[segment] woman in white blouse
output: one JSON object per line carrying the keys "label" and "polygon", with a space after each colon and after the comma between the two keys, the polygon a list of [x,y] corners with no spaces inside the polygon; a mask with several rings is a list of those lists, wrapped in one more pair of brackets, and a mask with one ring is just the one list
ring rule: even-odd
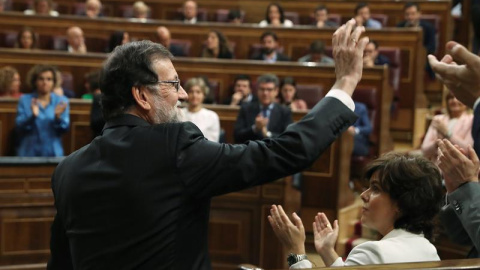
{"label": "woman in white blouse", "polygon": [[190,78],[186,83],[184,87],[188,95],[188,107],[183,109],[183,120],[192,122],[201,130],[204,135],[204,137],[211,141],[218,142],[220,134],[220,124],[218,115],[213,111],[203,108],[203,102],[209,90],[202,78]]}
{"label": "woman in white blouse", "polygon": [[[367,241],[353,248],[344,262],[334,249],[338,237],[339,227],[337,219],[332,225],[324,213],[317,213],[313,225],[315,249],[322,259],[326,266],[346,266],[430,261],[440,261],[435,246],[428,241],[432,238],[435,218],[441,208],[443,191],[440,171],[434,163],[422,157],[390,152],[375,160],[367,166],[365,176],[370,182],[369,188],[361,194],[363,204],[361,220],[364,225],[377,231],[384,237],[378,241]],[[285,247],[292,253],[288,258],[290,269],[312,268],[312,263],[306,258],[304,245],[305,233],[301,219],[294,213],[292,223],[281,207],[273,205],[271,210],[271,214],[268,219],[275,233]]]}
{"label": "woman in white blouse", "polygon": [[271,3],[267,8],[266,12],[265,19],[260,22],[259,25],[260,27],[275,26],[291,27],[293,26],[293,22],[285,18],[283,9],[280,4],[276,3]]}

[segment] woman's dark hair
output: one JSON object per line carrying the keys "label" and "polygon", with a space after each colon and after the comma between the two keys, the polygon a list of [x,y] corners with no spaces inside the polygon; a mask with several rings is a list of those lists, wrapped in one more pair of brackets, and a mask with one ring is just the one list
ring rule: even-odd
{"label": "woman's dark hair", "polygon": [[29,27],[25,27],[19,31],[17,35],[16,42],[14,46],[16,48],[21,48],[21,40],[22,36],[25,32],[29,32],[31,34],[32,38],[32,49],[37,48],[37,36],[33,29]]}
{"label": "woman's dark hair", "polygon": [[280,14],[280,22],[283,24],[285,20],[284,11],[282,7],[279,3],[272,3],[270,4],[269,4],[266,10],[265,20],[269,23],[267,24],[271,24],[271,21],[269,17],[269,12],[271,7],[273,6],[277,7],[278,10]]}
{"label": "woman's dark hair", "polygon": [[36,90],[36,82],[40,74],[48,71],[52,72],[53,78],[53,84],[52,91],[55,86],[57,82],[57,68],[53,66],[49,65],[37,65],[30,69],[30,70],[27,75],[27,79],[26,81],[27,85],[32,89],[30,90]]}
{"label": "woman's dark hair", "polygon": [[117,46],[122,45],[122,43],[124,36],[125,31],[115,31],[115,32],[111,34],[109,41],[108,50],[108,52],[112,52]]}
{"label": "woman's dark hair", "polygon": [[159,44],[144,39],[144,41],[132,42],[116,47],[105,62],[101,71],[100,86],[102,94],[101,101],[102,109],[105,120],[108,120],[114,117],[122,114],[132,106],[135,102],[131,90],[133,86],[150,86],[156,84],[160,80],[172,79],[170,78],[158,78],[158,74],[153,68],[152,63],[157,60],[168,59],[172,59],[172,55],[166,48]]}
{"label": "woman's dark hair", "polygon": [[[285,104],[285,102],[281,89],[282,89],[284,85],[289,85],[287,84],[294,86],[296,90],[296,82],[293,77],[285,77],[281,82],[280,86],[279,97],[280,104]],[[295,92],[293,99],[294,100],[299,99],[298,95],[298,91],[296,91]]]}
{"label": "woman's dark hair", "polygon": [[[222,58],[227,55],[230,55],[231,53],[230,49],[228,45],[228,41],[226,37],[225,37],[223,33],[217,30],[210,30],[209,33],[214,33],[217,37],[219,41],[219,52],[217,58]],[[211,50],[207,48],[206,47],[202,54],[202,57],[213,58],[217,57],[213,54],[213,50]]]}
{"label": "woman's dark hair", "polygon": [[365,174],[365,179],[371,179],[374,174],[377,174],[379,183],[383,191],[389,195],[392,201],[396,203],[401,215],[394,223],[394,228],[399,229],[404,229],[409,232],[418,234],[423,233],[426,238],[430,240],[433,238],[435,223],[435,217],[439,213],[442,203],[443,190],[440,171],[436,165],[423,157],[411,156],[407,154],[390,152],[373,161],[367,166]]}

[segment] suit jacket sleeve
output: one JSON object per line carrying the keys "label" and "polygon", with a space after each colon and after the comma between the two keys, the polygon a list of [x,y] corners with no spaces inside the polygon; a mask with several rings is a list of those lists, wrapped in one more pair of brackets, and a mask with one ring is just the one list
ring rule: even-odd
{"label": "suit jacket sleeve", "polygon": [[424,22],[423,28],[424,34],[424,45],[426,49],[428,54],[432,54],[435,53],[436,47],[436,37],[435,39],[436,33],[435,28],[429,23],[428,22]]}
{"label": "suit jacket sleeve", "polygon": [[[47,265],[47,270],[73,270],[73,266],[69,247],[69,243],[68,239],[66,235],[66,231],[61,218],[59,216],[58,211],[51,226],[51,236],[50,247],[51,255]],[[52,179],[52,183],[54,183],[53,178]]]}
{"label": "suit jacket sleeve", "polygon": [[359,129],[359,133],[367,137],[369,136],[372,131],[372,126],[369,118],[367,109],[365,105],[356,103],[356,109],[358,105],[358,111],[357,116],[358,114],[359,118],[355,124],[354,126]]}
{"label": "suit jacket sleeve", "polygon": [[235,143],[242,143],[253,138],[256,139],[262,139],[262,136],[261,136],[253,131],[252,126],[255,123],[251,123],[248,118],[248,108],[249,104],[244,104],[246,105],[241,106],[234,128],[234,137]]}
{"label": "suit jacket sleeve", "polygon": [[[477,250],[480,250],[480,184],[477,182],[470,182],[461,186],[453,192],[447,195],[448,199],[463,227],[468,234],[472,242]],[[448,221],[445,225],[448,226],[450,225]]]}
{"label": "suit jacket sleeve", "polygon": [[451,204],[446,204],[448,205],[443,206],[439,214],[440,220],[445,230],[445,232],[451,241],[457,244],[469,246],[472,246],[473,244],[468,234],[464,228],[461,222],[457,216]]}
{"label": "suit jacket sleeve", "polygon": [[231,192],[266,183],[297,172],[309,167],[332,142],[356,120],[356,115],[337,98],[327,97],[321,100],[301,121],[289,126],[278,138],[259,141],[250,141],[244,144],[237,145],[219,144],[202,139],[197,128],[192,123],[183,123],[182,128],[179,132],[176,147],[176,164],[179,175],[193,198],[206,198]]}
{"label": "suit jacket sleeve", "polygon": [[281,112],[282,116],[280,120],[280,122],[282,126],[282,132],[279,133],[271,131],[272,133],[272,137],[275,138],[279,136],[284,131],[285,131],[288,126],[289,125],[293,122],[292,113],[290,109],[284,107],[280,107],[279,110]]}

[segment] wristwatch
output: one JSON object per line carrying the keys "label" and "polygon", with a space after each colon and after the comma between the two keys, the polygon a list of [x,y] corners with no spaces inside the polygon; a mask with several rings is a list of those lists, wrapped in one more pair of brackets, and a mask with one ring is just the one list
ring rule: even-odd
{"label": "wristwatch", "polygon": [[295,254],[291,253],[287,256],[287,260],[289,267],[298,262],[303,260],[307,259],[307,255],[305,254]]}

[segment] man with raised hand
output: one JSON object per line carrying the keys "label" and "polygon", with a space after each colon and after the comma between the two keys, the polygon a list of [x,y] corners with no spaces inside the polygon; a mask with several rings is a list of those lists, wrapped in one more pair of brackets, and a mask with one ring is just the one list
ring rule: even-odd
{"label": "man with raised hand", "polygon": [[192,122],[179,122],[179,103],[188,97],[180,83],[179,77],[171,61],[171,54],[161,45],[148,41],[133,42],[117,47],[105,62],[100,81],[102,108],[106,123],[101,135],[97,137],[88,145],[73,153],[58,165],[52,177],[52,185],[57,213],[52,225],[50,269],[212,269],[208,253],[208,226],[211,197],[260,185],[298,172],[310,166],[357,118],[353,111],[354,107],[351,96],[362,75],[364,49],[369,38],[359,38],[365,28],[359,26],[353,30],[355,22],[351,20],[335,32],[332,41],[336,63],[336,81],[331,91],[300,121],[291,125],[278,138],[252,141],[236,145],[221,144],[207,140]]}

